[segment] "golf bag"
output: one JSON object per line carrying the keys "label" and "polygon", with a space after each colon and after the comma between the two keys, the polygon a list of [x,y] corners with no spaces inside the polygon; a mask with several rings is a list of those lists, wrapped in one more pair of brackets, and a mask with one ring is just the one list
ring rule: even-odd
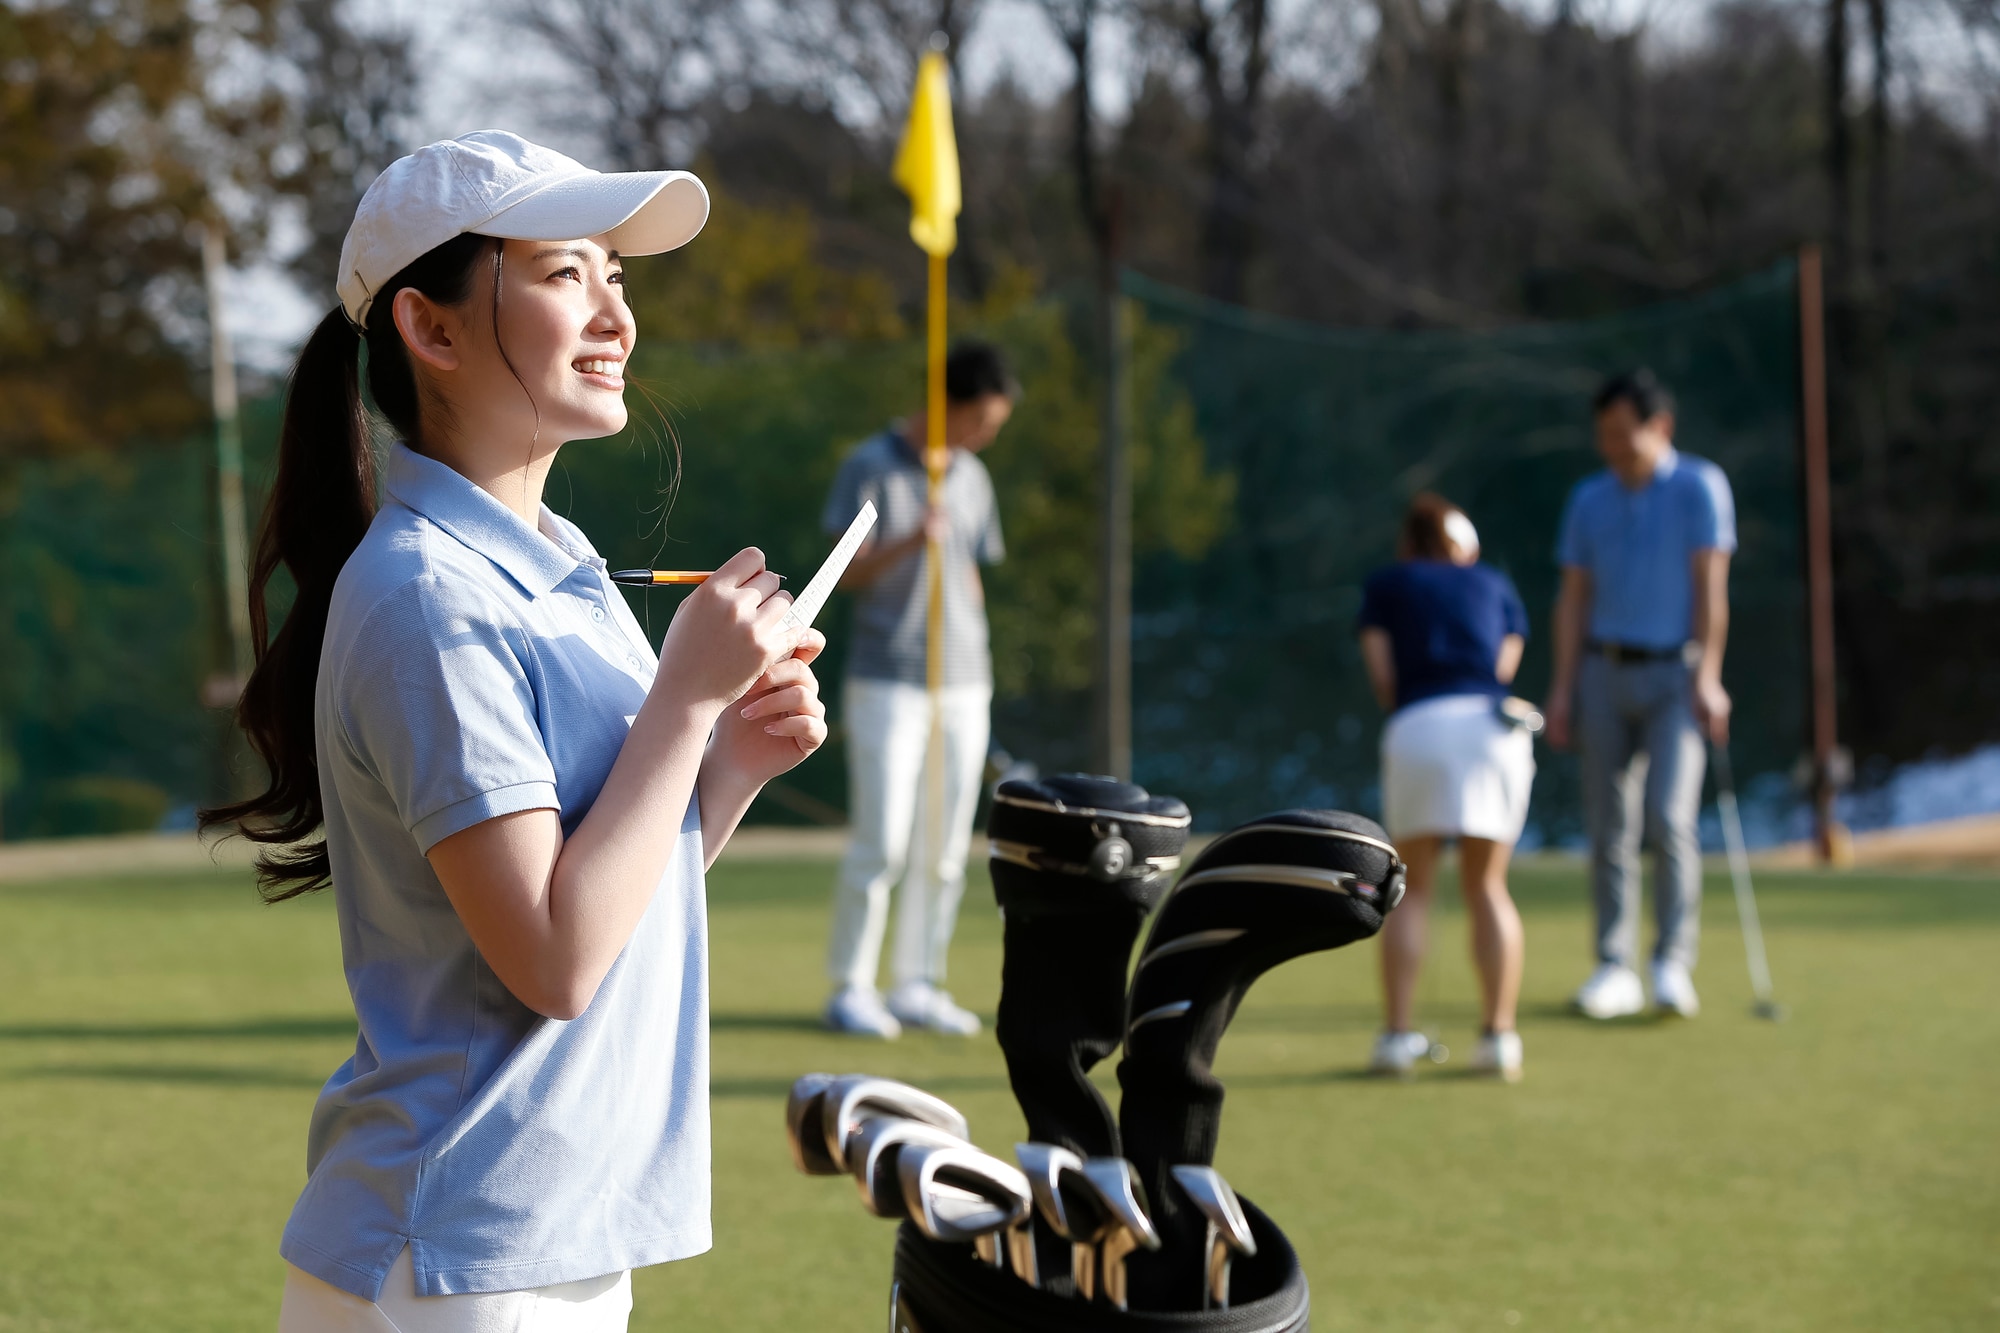
{"label": "golf bag", "polygon": [[1224,1310],[1125,1311],[1027,1286],[1005,1270],[980,1263],[969,1246],[941,1244],[928,1238],[906,1221],[897,1234],[891,1302],[891,1333],[1156,1333],[1306,1333],[1309,1326],[1309,1292],[1297,1255],[1279,1228],[1246,1198],[1240,1201],[1257,1243],[1257,1254],[1236,1259],[1233,1269],[1233,1303]]}

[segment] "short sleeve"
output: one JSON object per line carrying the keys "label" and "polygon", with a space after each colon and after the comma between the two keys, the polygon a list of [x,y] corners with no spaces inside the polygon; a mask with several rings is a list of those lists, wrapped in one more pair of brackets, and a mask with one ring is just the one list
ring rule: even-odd
{"label": "short sleeve", "polygon": [[1494,576],[1501,598],[1503,635],[1517,635],[1526,640],[1529,636],[1529,623],[1524,604],[1513,581],[1506,574],[1496,570]]}
{"label": "short sleeve", "polygon": [[440,578],[427,577],[402,585],[368,613],[334,682],[342,727],[358,761],[383,784],[401,819],[425,854],[439,841],[485,820],[529,809],[560,809],[554,770],[538,720],[539,708],[525,664],[530,651],[523,631],[477,594]]}
{"label": "short sleeve", "polygon": [[839,466],[822,515],[822,528],[825,533],[838,536],[844,532],[861,509],[865,497],[862,493],[866,472],[862,457],[864,445],[848,455]]}
{"label": "short sleeve", "polygon": [[1583,526],[1582,511],[1584,506],[1582,498],[1588,481],[1577,483],[1571,491],[1563,511],[1556,550],[1556,561],[1559,567],[1590,568],[1593,563]]}
{"label": "short sleeve", "polygon": [[982,526],[977,548],[977,559],[981,564],[992,565],[1000,563],[1005,558],[1005,548],[997,499],[989,478],[985,486],[985,521]]}
{"label": "short sleeve", "polygon": [[1728,554],[1738,549],[1733,493],[1726,476],[1719,467],[1705,461],[1698,471],[1701,484],[1698,492],[1699,509],[1696,515],[1694,550],[1713,549]]}
{"label": "short sleeve", "polygon": [[1356,631],[1371,628],[1388,630],[1391,598],[1388,587],[1388,570],[1378,570],[1367,578],[1363,586],[1360,610],[1357,618]]}

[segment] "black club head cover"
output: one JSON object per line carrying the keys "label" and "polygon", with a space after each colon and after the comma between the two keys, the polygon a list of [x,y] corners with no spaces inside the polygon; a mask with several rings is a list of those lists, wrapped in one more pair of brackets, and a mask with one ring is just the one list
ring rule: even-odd
{"label": "black club head cover", "polygon": [[1132,947],[1144,918],[1164,893],[1188,835],[1190,813],[1179,799],[1152,796],[1139,786],[1105,777],[1069,774],[1005,782],[997,790],[988,823],[992,879],[1005,918],[1003,975],[996,1033],[1032,1140],[1060,1145],[1085,1156],[1118,1156],[1117,1122],[1086,1072],[1117,1048],[1123,1034],[1126,978]]}
{"label": "black club head cover", "polygon": [[1200,1265],[1189,1257],[1203,1243],[1205,1224],[1168,1175],[1173,1164],[1212,1164],[1225,1089],[1211,1071],[1214,1054],[1246,991],[1268,969],[1303,954],[1337,948],[1374,936],[1403,892],[1403,864],[1378,823],[1341,811],[1289,810],[1260,817],[1219,836],[1192,861],[1156,917],[1135,971],[1129,997],[1124,1059],[1120,1063],[1122,1143],[1151,1197],[1164,1247],[1156,1253],[1135,1253],[1128,1263],[1134,1308],[1183,1309],[1200,1298],[1198,1287],[1183,1291]]}

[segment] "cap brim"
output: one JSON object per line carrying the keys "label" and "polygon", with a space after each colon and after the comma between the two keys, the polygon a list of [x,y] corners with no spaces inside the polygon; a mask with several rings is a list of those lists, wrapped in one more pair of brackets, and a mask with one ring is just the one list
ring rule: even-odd
{"label": "cap brim", "polygon": [[680,171],[588,173],[557,181],[470,230],[507,239],[554,241],[607,235],[612,248],[625,256],[656,254],[672,250],[690,241],[704,226],[710,207],[706,186],[691,173]]}

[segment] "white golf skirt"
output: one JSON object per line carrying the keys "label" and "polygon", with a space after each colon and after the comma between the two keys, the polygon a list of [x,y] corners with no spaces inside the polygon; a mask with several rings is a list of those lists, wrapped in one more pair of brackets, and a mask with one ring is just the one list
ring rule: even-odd
{"label": "white golf skirt", "polygon": [[1519,838],[1525,822],[1536,767],[1530,733],[1496,718],[1491,696],[1462,694],[1436,697],[1412,705],[1392,715],[1381,739],[1384,824],[1393,838],[1420,835],[1471,837],[1512,844]]}
{"label": "white golf skirt", "polygon": [[278,1325],[279,1333],[625,1333],[632,1305],[630,1271],[532,1290],[425,1297],[415,1296],[412,1254],[406,1246],[389,1272],[378,1301],[365,1301],[289,1265]]}

